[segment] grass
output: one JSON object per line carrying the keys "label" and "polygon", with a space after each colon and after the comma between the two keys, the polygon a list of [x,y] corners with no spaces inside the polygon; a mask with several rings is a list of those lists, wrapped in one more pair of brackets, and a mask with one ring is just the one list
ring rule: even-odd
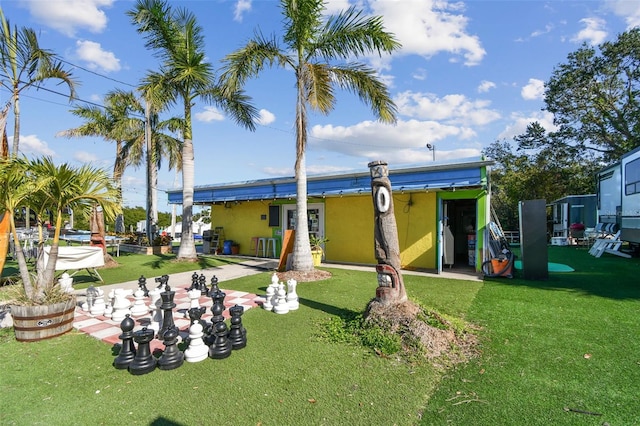
{"label": "grass", "polygon": [[638,424],[640,400],[637,390],[640,382],[640,342],[637,337],[637,316],[640,311],[639,260],[605,255],[597,260],[583,250],[570,247],[550,247],[550,260],[571,265],[577,272],[565,274],[550,274],[548,281],[488,280],[478,293],[466,318],[482,325],[483,354],[481,358],[446,374],[437,390],[430,399],[422,424],[487,425],[495,424],[564,425]]}
{"label": "grass", "polygon": [[[284,425],[317,424],[389,425],[393,424],[456,425],[566,425],[637,424],[638,390],[640,379],[640,344],[637,338],[637,316],[640,306],[640,288],[635,284],[640,271],[640,261],[604,255],[600,260],[572,247],[550,247],[550,261],[569,264],[577,272],[551,275],[548,281],[534,282],[518,278],[477,281],[459,281],[405,274],[404,278],[410,298],[426,306],[481,325],[481,357],[444,372],[426,365],[402,363],[379,357],[361,346],[330,342],[319,337],[327,320],[361,311],[374,294],[377,283],[374,273],[334,269],[332,279],[313,283],[299,283],[300,310],[281,316],[258,309],[247,310],[242,319],[248,333],[248,346],[223,360],[188,363],[173,371],[156,371],[139,377],[111,367],[115,352],[112,347],[76,331],[57,339],[27,344],[16,342],[11,330],[0,330],[0,392],[3,396],[0,424],[149,424]],[[262,294],[271,280],[269,272],[223,283],[222,287]],[[564,407],[603,415],[565,411]]]}

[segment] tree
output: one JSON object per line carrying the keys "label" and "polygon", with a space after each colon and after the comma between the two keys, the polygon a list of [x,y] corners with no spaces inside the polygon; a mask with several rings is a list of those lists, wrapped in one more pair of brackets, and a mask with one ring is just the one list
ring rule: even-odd
{"label": "tree", "polygon": [[[49,157],[29,161],[25,159],[12,157],[0,161],[0,178],[7,184],[0,186],[0,203],[10,215],[11,228],[16,246],[16,252],[20,274],[26,296],[32,303],[45,303],[48,294],[54,284],[55,267],[58,255],[59,241],[63,212],[67,207],[79,211],[87,211],[97,204],[101,206],[106,217],[114,217],[120,210],[116,189],[108,175],[102,170],[86,165],[76,168],[67,164],[55,165]],[[40,215],[38,221],[40,229],[43,222],[42,215],[49,211],[53,216],[55,229],[48,261],[45,266],[43,256],[44,238],[40,238],[38,244],[38,255],[35,280],[31,277],[17,233],[13,213],[17,207],[26,205]]]}
{"label": "tree", "polygon": [[14,132],[12,156],[17,157],[19,148],[20,124],[20,94],[32,87],[38,87],[44,82],[51,79],[59,80],[67,85],[70,91],[69,96],[70,102],[75,96],[75,88],[77,83],[73,78],[71,72],[65,70],[55,54],[40,47],[37,36],[34,30],[22,27],[19,31],[16,25],[12,28],[0,7],[0,65],[3,75],[0,84],[11,92],[10,101],[13,105],[14,119]]}
{"label": "tree", "polygon": [[[363,17],[361,12],[352,7],[336,16],[329,17],[323,24],[322,13],[325,8],[322,0],[281,0],[281,6],[284,17],[282,41],[278,41],[276,37],[268,38],[259,33],[244,46],[226,57],[221,80],[226,90],[235,91],[242,87],[247,79],[257,76],[266,66],[288,68],[294,71],[296,92],[295,118],[296,146],[295,174],[297,189],[296,209],[297,221],[293,252],[294,256],[293,270],[308,271],[313,269],[307,222],[307,182],[305,157],[307,142],[308,108],[326,115],[332,110],[336,102],[334,90],[335,86],[352,92],[370,107],[381,122],[396,123],[396,108],[385,85],[377,77],[373,69],[354,60],[370,52],[389,53],[400,47],[394,36],[384,30],[381,17]],[[344,61],[341,65],[333,62]]]}
{"label": "tree", "polygon": [[138,0],[134,9],[128,12],[139,33],[144,35],[147,48],[153,50],[160,61],[160,72],[150,72],[143,82],[147,92],[163,98],[160,103],[167,105],[181,103],[184,116],[180,132],[182,136],[182,177],[183,189],[182,236],[177,259],[193,260],[197,257],[192,229],[193,215],[194,171],[194,149],[192,137],[192,108],[196,99],[219,106],[225,111],[239,124],[251,130],[255,128],[254,120],[257,116],[257,110],[249,104],[247,97],[239,90],[223,90],[216,85],[213,67],[206,59],[202,30],[193,14],[182,8],[172,9],[164,0]]}
{"label": "tree", "polygon": [[635,28],[619,35],[616,41],[602,43],[598,50],[585,44],[579,49],[568,56],[566,63],[558,65],[546,85],[545,96],[546,109],[554,114],[554,123],[559,126],[554,141],[560,149],[577,149],[577,152],[593,151],[601,156],[605,162],[617,161],[623,154],[640,145],[640,28]]}
{"label": "tree", "polygon": [[497,162],[496,166],[492,169],[491,180],[492,204],[504,229],[518,229],[518,203],[523,200],[540,199],[551,201],[570,195],[576,195],[594,193],[595,189],[594,175],[602,167],[595,155],[586,153],[576,156],[574,150],[558,149],[559,143],[554,140],[555,134],[546,132],[538,122],[528,125],[526,133],[514,137],[515,146],[507,141],[497,141],[484,150],[483,154]]}
{"label": "tree", "polygon": [[[163,158],[168,159],[170,169],[179,168],[181,161],[180,141],[164,131],[176,127],[176,117],[161,121],[158,113],[161,107],[153,108],[148,120],[150,124],[151,132],[150,147],[146,147],[145,130],[145,124],[147,120],[142,102],[132,91],[113,90],[104,97],[105,108],[89,105],[76,107],[71,111],[75,115],[85,119],[85,123],[78,127],[59,132],[57,136],[73,137],[97,136],[116,143],[116,153],[113,170],[113,177],[121,197],[122,176],[127,166],[139,166],[147,160],[151,192],[155,195],[157,183],[157,171],[161,167]],[[157,221],[157,197],[153,196],[151,200],[149,214]]]}

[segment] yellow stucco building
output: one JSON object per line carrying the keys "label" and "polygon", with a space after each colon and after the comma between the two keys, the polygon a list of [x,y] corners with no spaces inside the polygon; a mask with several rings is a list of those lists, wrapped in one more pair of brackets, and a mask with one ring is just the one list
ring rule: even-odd
{"label": "yellow stucco building", "polygon": [[[486,257],[485,232],[489,219],[490,188],[488,180],[488,169],[493,162],[480,159],[388,170],[392,188],[402,267],[406,269],[438,271],[448,268],[480,270],[481,263]],[[239,255],[256,255],[257,238],[273,238],[267,247],[261,243],[259,255],[279,257],[282,249],[282,238],[287,229],[295,229],[296,215],[295,196],[295,178],[285,177],[244,182],[196,186],[193,202],[211,206],[212,229],[223,229],[225,240],[239,243]],[[373,210],[369,170],[361,172],[308,176],[308,221],[310,234],[327,238],[324,250],[324,262],[375,265]],[[182,190],[169,191],[169,202],[180,204],[182,200]]]}

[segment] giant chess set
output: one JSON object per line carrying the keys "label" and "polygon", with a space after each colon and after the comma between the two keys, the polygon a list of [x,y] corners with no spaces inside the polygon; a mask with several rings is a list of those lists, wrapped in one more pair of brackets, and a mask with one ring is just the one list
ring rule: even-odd
{"label": "giant chess set", "polygon": [[117,341],[120,345],[120,350],[113,363],[116,369],[125,369],[135,375],[147,374],[156,369],[171,370],[179,367],[185,362],[199,362],[208,358],[222,359],[231,355],[232,351],[244,348],[247,343],[247,333],[241,318],[245,310],[259,303],[266,310],[282,315],[299,308],[295,280],[288,280],[286,288],[274,272],[264,297],[253,300],[247,298],[248,293],[220,290],[215,274],[211,279],[208,288],[205,275],[193,273],[191,287],[172,289],[169,284],[169,275],[164,275],[155,279],[157,286],[149,290],[144,276],[139,277],[137,290],[115,289],[106,294],[99,288],[90,287],[87,291],[87,297],[81,308],[87,315],[87,325],[93,319],[99,319],[113,328],[118,327]]}

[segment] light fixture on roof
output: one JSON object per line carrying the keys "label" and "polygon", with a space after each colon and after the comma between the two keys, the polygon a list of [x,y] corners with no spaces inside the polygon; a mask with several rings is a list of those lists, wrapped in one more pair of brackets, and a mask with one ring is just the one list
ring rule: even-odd
{"label": "light fixture on roof", "polygon": [[432,158],[435,163],[435,150],[436,148],[434,144],[428,143],[427,142],[426,147],[427,149],[432,152]]}

